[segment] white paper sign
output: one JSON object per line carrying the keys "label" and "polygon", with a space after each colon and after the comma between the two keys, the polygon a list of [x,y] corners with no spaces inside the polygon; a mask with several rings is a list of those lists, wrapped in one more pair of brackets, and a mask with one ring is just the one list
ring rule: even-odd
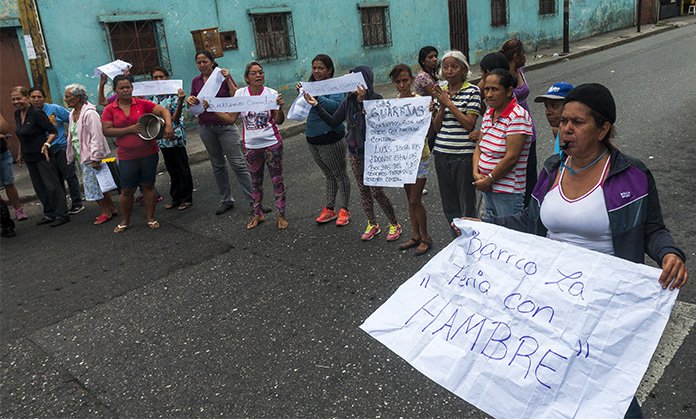
{"label": "white paper sign", "polygon": [[216,98],[211,98],[207,99],[209,112],[265,112],[271,110],[279,109],[279,105],[277,103],[277,94],[270,94],[266,95],[249,96]]}
{"label": "white paper sign", "polygon": [[305,120],[309,114],[311,110],[312,106],[304,99],[304,89],[300,89],[298,95],[289,108],[287,117],[292,120],[301,121]]}
{"label": "white paper sign", "polygon": [[623,418],[655,350],[678,293],[662,290],[658,280],[660,270],[566,244],[484,223],[457,221],[463,233],[398,289],[361,327],[428,377],[492,416],[504,418],[593,418]]}
{"label": "white paper sign", "polygon": [[96,177],[101,190],[103,193],[111,191],[117,189],[118,187],[115,181],[111,172],[108,167],[107,163],[103,162],[102,163],[100,170],[96,171]]}
{"label": "white paper sign", "polygon": [[196,116],[201,114],[205,111],[203,107],[202,100],[207,99],[215,98],[222,84],[225,80],[225,78],[221,73],[220,67],[215,67],[198,94],[197,97],[201,102],[196,105],[189,106],[187,111]]}
{"label": "white paper sign", "polygon": [[118,75],[124,74],[125,70],[129,70],[133,65],[129,63],[121,60],[116,60],[109,63],[95,68],[94,73],[94,77],[99,77],[103,74],[106,74],[111,80]]}
{"label": "white paper sign", "polygon": [[363,101],[366,115],[366,127],[364,181],[364,185],[377,186],[400,187],[406,184],[412,184],[416,182],[417,172],[427,133],[431,120],[431,113],[429,109],[431,97],[417,97],[412,98],[381,100],[371,100]]}
{"label": "white paper sign", "polygon": [[159,95],[177,94],[179,89],[183,88],[183,80],[154,80],[150,81],[134,82],[132,95],[134,96],[141,97]]}
{"label": "white paper sign", "polygon": [[319,96],[331,94],[353,92],[357,91],[357,86],[361,86],[365,87],[367,84],[361,72],[357,72],[338,77],[332,78],[320,81],[310,82],[301,82],[303,90],[313,96]]}
{"label": "white paper sign", "polygon": [[24,35],[25,47],[26,48],[27,56],[29,60],[36,59],[37,57],[35,49],[33,43],[33,41],[30,35]]}

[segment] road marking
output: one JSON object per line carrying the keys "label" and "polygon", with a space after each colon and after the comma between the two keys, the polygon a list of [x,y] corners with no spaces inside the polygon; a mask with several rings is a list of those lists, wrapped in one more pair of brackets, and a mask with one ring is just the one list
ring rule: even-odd
{"label": "road marking", "polygon": [[656,385],[664,373],[665,369],[671,361],[696,322],[696,304],[677,301],[673,309],[668,323],[641,383],[636,393],[636,396],[641,404],[644,403],[648,395]]}

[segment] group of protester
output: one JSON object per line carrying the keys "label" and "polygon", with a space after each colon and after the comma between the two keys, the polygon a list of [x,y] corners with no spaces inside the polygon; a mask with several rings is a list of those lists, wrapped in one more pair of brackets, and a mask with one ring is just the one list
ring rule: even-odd
{"label": "group of protester", "polygon": [[[477,219],[476,190],[483,194],[482,220],[642,263],[645,252],[663,268],[659,282],[670,289],[681,288],[688,280],[684,253],[675,243],[663,222],[657,190],[652,174],[643,163],[620,152],[612,141],[617,112],[613,96],[605,86],[592,83],[576,86],[560,81],[534,100],[544,103],[550,128],[540,137],[554,140],[554,154],[546,160],[537,180],[536,146],[537,130],[526,103],[530,92],[524,72],[526,56],[521,40],[511,39],[496,53],[486,55],[480,62],[483,75],[478,85],[468,83],[469,66],[463,53],[449,50],[439,60],[437,48],[426,46],[418,54],[419,72],[414,76],[410,66],[398,63],[389,74],[400,98],[432,96],[432,120],[419,161],[416,183],[404,185],[411,224],[411,237],[400,245],[401,250],[413,249],[416,255],[426,254],[432,246],[422,196],[433,158],[444,214],[448,221],[462,217]],[[277,97],[278,110],[262,112],[212,112],[196,97],[218,65],[210,51],[198,51],[195,57],[200,74],[192,81],[190,93],[140,98],[133,97],[133,78],[126,73],[113,79],[114,96],[107,98],[102,94],[106,78],[100,83],[99,100],[105,107],[101,116],[89,101],[85,87],[74,83],[65,89],[64,101],[72,111],[45,102],[42,90],[17,87],[10,92],[21,149],[16,161],[26,163],[36,192],[43,206],[43,217],[36,224],[63,225],[84,208],[76,172],[82,172],[85,200],[96,202],[102,211],[93,224],[103,224],[119,214],[109,194],[101,192],[96,177],[110,151],[108,137],[115,137],[120,175],[120,209],[122,218],[113,231],[120,234],[130,227],[135,190],[141,187],[148,228],[159,228],[155,215],[156,198],[155,178],[160,149],[171,180],[169,209],[187,210],[192,204],[193,183],[187,155],[183,115],[184,104],[204,107],[198,118],[198,131],[209,157],[221,202],[215,214],[223,214],[235,207],[227,166],[233,171],[253,215],[246,228],[253,229],[266,220],[263,198],[264,165],[270,174],[277,213],[275,225],[280,230],[288,227],[283,166],[283,140],[277,127],[285,121],[283,96],[265,85],[264,67],[255,60],[246,65],[243,76],[247,86],[239,88],[227,69],[220,69],[224,80],[215,97],[271,95]],[[310,154],[326,178],[325,205],[315,222],[346,226],[352,217],[349,208],[351,186],[346,167],[350,162],[368,224],[360,239],[371,240],[382,231],[374,209],[375,200],[388,220],[386,241],[397,241],[403,232],[393,204],[382,188],[364,185],[366,121],[363,101],[383,98],[374,89],[374,74],[369,66],[356,66],[349,71],[361,73],[366,84],[352,93],[314,97],[304,92],[304,98],[310,106],[305,132]],[[27,220],[13,185],[12,161],[3,135],[0,175],[18,221]],[[139,117],[150,112],[164,119],[164,137],[156,142],[140,139]],[[336,69],[330,56],[321,54],[312,59],[310,82],[333,78]],[[3,236],[14,234],[7,204],[2,200]],[[157,66],[150,74],[155,81],[169,78],[167,70]],[[642,414],[635,398],[627,416]],[[65,180],[71,196],[71,207],[66,206]],[[2,134],[9,133],[5,119],[0,119]],[[235,124],[241,116],[242,135]]]}

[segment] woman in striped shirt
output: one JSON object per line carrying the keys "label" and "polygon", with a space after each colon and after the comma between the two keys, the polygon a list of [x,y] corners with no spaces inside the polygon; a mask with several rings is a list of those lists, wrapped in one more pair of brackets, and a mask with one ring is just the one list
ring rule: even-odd
{"label": "woman in striped shirt", "polygon": [[444,54],[439,76],[448,82],[444,88],[437,86],[433,88],[433,97],[438,100],[440,105],[433,121],[433,129],[437,134],[433,151],[443,209],[448,222],[455,218],[476,216],[476,200],[472,174],[472,159],[476,143],[469,139],[469,134],[474,128],[481,109],[480,89],[466,81],[469,71],[469,67],[465,57],[460,51],[453,50]]}
{"label": "woman in striped shirt", "polygon": [[529,114],[517,101],[513,92],[516,81],[508,70],[496,69],[489,73],[485,80],[484,95],[488,108],[483,118],[481,128],[481,138],[474,153],[473,168],[474,186],[483,193],[484,217],[515,215],[522,210],[526,183],[527,162],[532,132],[532,123]]}

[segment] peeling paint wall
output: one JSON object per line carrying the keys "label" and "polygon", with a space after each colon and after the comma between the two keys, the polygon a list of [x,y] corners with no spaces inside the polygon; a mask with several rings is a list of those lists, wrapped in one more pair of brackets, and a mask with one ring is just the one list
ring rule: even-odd
{"label": "peeling paint wall", "polygon": [[[431,44],[445,51],[449,46],[449,33],[446,1],[390,0],[389,5],[391,20],[392,47],[369,49],[362,48],[362,33],[357,0],[178,0],[162,1],[122,0],[118,2],[102,0],[42,0],[38,2],[45,38],[53,66],[49,71],[49,80],[54,97],[61,97],[64,86],[76,82],[86,85],[94,101],[98,80],[92,77],[94,67],[111,61],[104,25],[97,16],[111,14],[158,13],[162,15],[174,77],[183,79],[187,91],[193,77],[198,74],[194,60],[195,49],[190,31],[216,26],[221,31],[236,30],[240,50],[224,51],[224,57],[216,59],[220,65],[229,69],[238,83],[243,83],[242,73],[246,63],[254,59],[255,44],[248,10],[258,8],[289,7],[292,12],[297,53],[297,59],[264,63],[267,84],[280,89],[289,96],[293,95],[296,81],[308,79],[311,69],[311,60],[317,53],[326,53],[334,59],[338,75],[359,64],[370,64],[373,68],[378,82],[387,81],[387,74],[393,65],[400,62],[415,66],[420,46]],[[431,22],[442,22],[438,26]]]}
{"label": "peeling paint wall", "polygon": [[[532,52],[538,48],[561,43],[563,38],[563,0],[556,0],[557,13],[553,15],[539,16],[539,0],[516,0],[508,2],[509,12],[508,25],[501,27],[491,27],[490,0],[469,0],[468,5],[470,49],[470,57],[473,63],[477,62],[487,53],[498,50],[505,40],[516,37],[523,41],[528,52]],[[633,25],[635,14],[635,0],[570,0],[570,35],[571,41]]]}

